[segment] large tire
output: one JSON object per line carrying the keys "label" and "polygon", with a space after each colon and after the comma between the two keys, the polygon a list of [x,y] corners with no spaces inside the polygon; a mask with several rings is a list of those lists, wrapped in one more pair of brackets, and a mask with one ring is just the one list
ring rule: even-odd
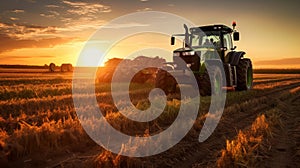
{"label": "large tire", "polygon": [[222,87],[226,85],[225,81],[225,77],[226,78],[222,72],[221,68],[218,66],[208,66],[209,70],[205,69],[204,74],[199,77],[198,79],[200,94],[202,96],[210,96],[213,94],[220,94],[222,91]]}
{"label": "large tire", "polygon": [[155,86],[156,87],[162,89],[164,91],[166,95],[171,94],[176,92],[176,86],[177,82],[176,81],[167,71],[159,69],[156,75]]}
{"label": "large tire", "polygon": [[200,95],[203,96],[210,96],[211,94],[211,85],[209,75],[207,70],[206,68],[204,72],[199,78],[198,76],[198,80]]}
{"label": "large tire", "polygon": [[253,85],[253,73],[252,64],[250,59],[241,59],[237,67],[237,90],[241,91],[245,90],[249,90],[252,89]]}

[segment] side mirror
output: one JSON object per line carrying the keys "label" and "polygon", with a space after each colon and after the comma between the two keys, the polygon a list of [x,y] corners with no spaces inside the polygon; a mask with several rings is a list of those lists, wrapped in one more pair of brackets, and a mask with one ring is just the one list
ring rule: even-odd
{"label": "side mirror", "polygon": [[171,45],[175,45],[175,37],[173,35],[171,38]]}
{"label": "side mirror", "polygon": [[233,40],[235,41],[239,41],[240,38],[239,33],[240,32],[234,32],[233,35]]}

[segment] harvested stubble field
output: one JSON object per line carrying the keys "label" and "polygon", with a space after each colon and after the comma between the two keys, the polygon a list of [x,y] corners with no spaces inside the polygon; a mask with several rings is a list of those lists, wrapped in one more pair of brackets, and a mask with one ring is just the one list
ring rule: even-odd
{"label": "harvested stubble field", "polygon": [[[300,106],[300,74],[255,74],[254,89],[248,92],[231,92],[227,93],[226,105],[220,122],[213,134],[203,143],[198,143],[198,137],[209,108],[210,97],[201,97],[201,107],[196,121],[193,127],[182,141],[167,151],[157,155],[143,158],[130,158],[111,153],[103,149],[90,139],[81,126],[77,118],[72,97],[72,73],[59,73],[8,72],[0,74],[0,167],[196,167],[300,167],[300,116],[299,112]],[[148,136],[168,128],[176,118],[180,104],[178,100],[169,100],[163,114],[158,118],[148,123],[140,123],[132,122],[120,114],[114,105],[110,93],[110,88],[108,84],[96,84],[96,96],[99,107],[106,116],[111,125],[125,133],[132,135]],[[130,94],[133,104],[140,109],[145,109],[149,104],[147,97],[152,85],[132,84],[130,88]],[[78,94],[73,96],[87,96]]]}

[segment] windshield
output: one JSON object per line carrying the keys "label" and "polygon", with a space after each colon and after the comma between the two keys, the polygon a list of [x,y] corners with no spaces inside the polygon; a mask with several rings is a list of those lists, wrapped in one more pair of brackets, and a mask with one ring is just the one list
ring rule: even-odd
{"label": "windshield", "polygon": [[193,48],[202,47],[211,48],[220,47],[220,40],[218,32],[201,32],[203,33],[198,33],[192,34],[191,39],[191,47]]}

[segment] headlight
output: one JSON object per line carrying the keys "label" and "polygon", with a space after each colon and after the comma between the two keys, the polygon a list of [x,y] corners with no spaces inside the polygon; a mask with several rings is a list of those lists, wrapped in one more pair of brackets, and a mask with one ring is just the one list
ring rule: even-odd
{"label": "headlight", "polygon": [[180,53],[179,52],[175,52],[174,51],[173,56],[180,56]]}
{"label": "headlight", "polygon": [[189,51],[187,52],[183,52],[182,55],[185,56],[190,56],[195,55],[195,51]]}

